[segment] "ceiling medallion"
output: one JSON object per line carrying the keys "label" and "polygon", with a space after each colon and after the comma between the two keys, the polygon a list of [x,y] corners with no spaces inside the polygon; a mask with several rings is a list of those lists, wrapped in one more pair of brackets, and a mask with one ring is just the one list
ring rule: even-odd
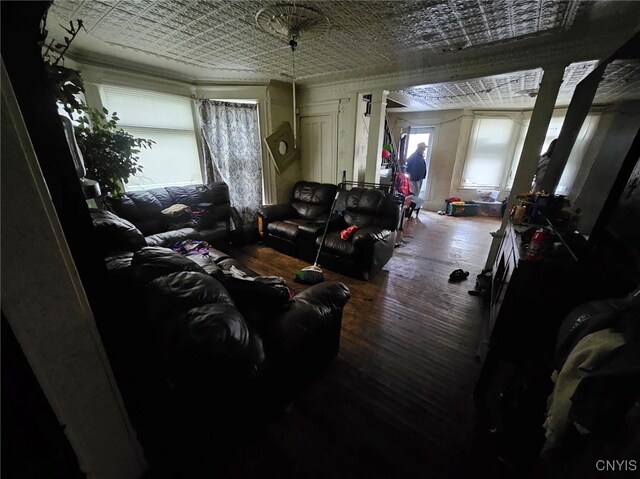
{"label": "ceiling medallion", "polygon": [[323,35],[330,29],[331,25],[329,19],[319,11],[309,7],[292,4],[287,4],[281,3],[268,6],[258,11],[255,16],[256,22],[259,29],[278,38],[282,38],[288,42],[292,40],[306,40]]}

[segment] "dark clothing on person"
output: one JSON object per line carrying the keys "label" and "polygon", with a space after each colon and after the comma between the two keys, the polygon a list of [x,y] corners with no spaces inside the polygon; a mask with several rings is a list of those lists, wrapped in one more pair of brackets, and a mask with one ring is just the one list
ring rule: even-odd
{"label": "dark clothing on person", "polygon": [[426,176],[427,171],[426,168],[426,163],[424,159],[424,151],[416,150],[407,160],[407,166],[406,171],[409,175],[411,181],[418,181],[423,180]]}

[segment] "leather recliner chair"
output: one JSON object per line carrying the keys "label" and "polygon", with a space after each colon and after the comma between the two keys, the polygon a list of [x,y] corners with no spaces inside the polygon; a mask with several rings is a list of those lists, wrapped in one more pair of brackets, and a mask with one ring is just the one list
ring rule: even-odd
{"label": "leather recliner chair", "polygon": [[283,253],[309,261],[313,261],[317,250],[316,239],[323,231],[330,214],[331,206],[338,190],[336,185],[313,182],[299,181],[294,186],[288,203],[262,206],[259,210],[259,215],[261,219],[263,239],[266,245]]}
{"label": "leather recliner chair", "polygon": [[[341,191],[337,204],[344,204],[343,215],[337,223],[333,221],[322,246],[319,263],[328,269],[368,280],[372,278],[388,261],[392,257],[396,242],[397,232],[400,222],[402,205],[391,195],[379,189],[371,189],[355,187],[347,191]],[[354,225],[355,229],[350,236],[342,239],[341,232]],[[316,247],[320,246],[322,237],[317,237]]]}

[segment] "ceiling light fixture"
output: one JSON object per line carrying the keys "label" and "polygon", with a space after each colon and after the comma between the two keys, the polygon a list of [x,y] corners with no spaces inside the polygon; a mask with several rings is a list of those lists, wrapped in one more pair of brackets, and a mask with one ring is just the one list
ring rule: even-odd
{"label": "ceiling light fixture", "polygon": [[[296,147],[297,138],[296,131],[296,84],[295,55],[299,40],[306,40],[323,35],[329,30],[331,25],[328,18],[317,10],[310,7],[291,4],[280,3],[265,7],[257,12],[255,16],[256,22],[259,29],[279,39],[287,42],[292,52],[292,74],[293,106],[293,127],[294,147]],[[280,74],[288,78],[287,74]]]}
{"label": "ceiling light fixture", "polygon": [[514,95],[516,97],[521,97],[526,96],[531,98],[535,98],[538,94],[538,90],[537,88],[534,88],[530,89],[526,89],[515,92]]}

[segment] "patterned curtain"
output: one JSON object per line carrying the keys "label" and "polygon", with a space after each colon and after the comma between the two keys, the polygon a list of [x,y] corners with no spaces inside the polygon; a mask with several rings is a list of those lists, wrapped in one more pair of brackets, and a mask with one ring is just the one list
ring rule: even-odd
{"label": "patterned curtain", "polygon": [[234,103],[205,100],[196,100],[201,122],[202,147],[204,162],[205,182],[224,181],[229,185],[231,205],[236,208],[246,225],[257,225],[257,209],[262,203],[262,161],[257,104]]}

